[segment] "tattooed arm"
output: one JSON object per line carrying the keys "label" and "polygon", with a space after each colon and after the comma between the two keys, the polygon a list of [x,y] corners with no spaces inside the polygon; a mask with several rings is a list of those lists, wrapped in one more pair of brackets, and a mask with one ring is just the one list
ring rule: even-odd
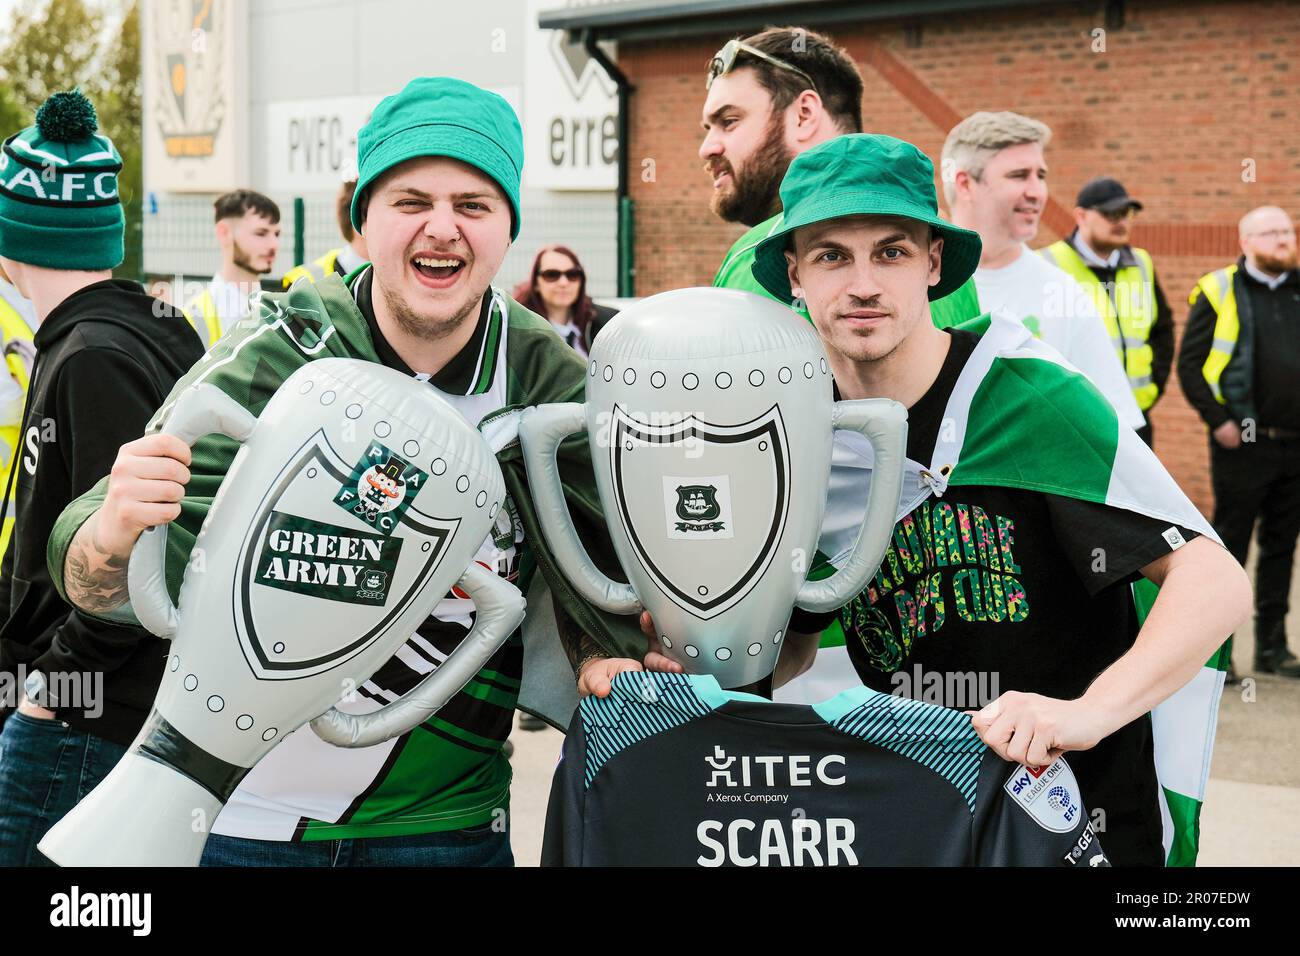
{"label": "tattooed arm", "polygon": [[154,434],[123,445],[112,468],[105,503],[82,524],[70,543],[64,563],[64,585],[68,601],[87,613],[103,616],[127,603],[127,566],[134,543],[146,528],[171,522],[180,514],[180,504],[190,477],[191,448],[175,436]]}
{"label": "tattooed arm", "polygon": [[127,600],[127,569],[130,548],[121,556],[110,549],[99,530],[101,511],[96,511],[82,526],[72,540],[66,557],[64,586],[69,601],[82,610],[95,615],[102,615],[121,607]]}
{"label": "tattooed arm", "polygon": [[643,660],[613,657],[594,639],[580,630],[567,615],[556,611],[556,620],[561,644],[574,670],[580,696],[592,694],[603,698],[610,693],[614,676],[623,671],[659,670],[681,673],[682,668],[664,656],[648,613],[642,613],[640,626],[647,639],[647,649]]}

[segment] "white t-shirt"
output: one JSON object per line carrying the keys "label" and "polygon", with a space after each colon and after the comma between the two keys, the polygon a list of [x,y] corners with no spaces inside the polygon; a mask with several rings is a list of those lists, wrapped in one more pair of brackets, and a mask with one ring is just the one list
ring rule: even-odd
{"label": "white t-shirt", "polygon": [[1143,427],[1145,420],[1132,394],[1127,377],[1093,302],[1072,277],[1023,245],[1021,253],[1013,263],[1000,269],[978,268],[974,275],[981,310],[987,312],[1000,309],[1035,329],[1033,320],[1037,320],[1037,337],[1053,347],[1089,379],[1114,405],[1120,420],[1135,429]]}
{"label": "white t-shirt", "polygon": [[252,282],[230,282],[217,273],[213,277],[209,287],[220,320],[223,333],[234,324],[250,315],[252,311],[251,304],[252,296],[260,290],[260,283]]}

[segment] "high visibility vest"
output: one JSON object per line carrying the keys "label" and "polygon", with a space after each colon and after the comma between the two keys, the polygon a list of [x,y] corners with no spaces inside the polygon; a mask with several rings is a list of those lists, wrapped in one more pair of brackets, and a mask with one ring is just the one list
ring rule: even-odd
{"label": "high visibility vest", "polygon": [[1160,392],[1153,380],[1153,353],[1148,339],[1156,317],[1152,258],[1145,249],[1131,248],[1138,265],[1117,269],[1113,285],[1113,294],[1090,268],[1069,240],[1060,240],[1041,251],[1044,257],[1070,275],[1091,296],[1128,378],[1131,390],[1140,409],[1145,412],[1153,406]]}
{"label": "high visibility vest", "polygon": [[[25,402],[30,382],[31,367],[35,356],[34,333],[23,317],[4,299],[0,297],[0,333],[3,337],[3,352],[6,369],[20,387]],[[15,424],[0,426],[0,479],[7,490],[12,477],[11,473],[18,459],[22,421]],[[17,507],[12,493],[0,530],[0,558],[5,553],[13,531]]]}
{"label": "high visibility vest", "polygon": [[221,318],[210,290],[206,288],[182,310],[186,318],[198,333],[206,351],[221,337],[222,331]]}
{"label": "high visibility vest", "polygon": [[299,279],[304,277],[313,283],[319,281],[334,271],[335,263],[343,249],[339,248],[330,250],[311,263],[306,263],[296,266],[285,274],[282,280],[283,287],[287,290]]}
{"label": "high visibility vest", "polygon": [[1216,317],[1211,348],[1202,366],[1202,374],[1217,401],[1222,404],[1227,404],[1221,386],[1222,376],[1231,359],[1237,343],[1240,331],[1240,323],[1233,278],[1239,266],[1235,264],[1205,275],[1198,281],[1189,298],[1189,304],[1195,304],[1198,295],[1203,294],[1216,313]]}

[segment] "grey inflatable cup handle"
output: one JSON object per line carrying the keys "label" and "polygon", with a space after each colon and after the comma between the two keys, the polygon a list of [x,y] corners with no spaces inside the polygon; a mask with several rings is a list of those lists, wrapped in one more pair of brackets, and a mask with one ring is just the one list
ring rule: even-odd
{"label": "grey inflatable cup handle", "polygon": [[[132,610],[142,626],[159,637],[170,639],[176,632],[178,613],[167,589],[166,572],[167,525],[158,525],[145,530],[137,540],[130,557],[128,567],[128,589]],[[184,392],[177,400],[160,432],[175,436],[191,446],[200,438],[213,433],[222,434],[241,443],[247,441],[257,424],[257,418],[219,388],[210,384],[200,384]]]}
{"label": "grey inflatable cup handle", "polygon": [[886,398],[836,402],[833,411],[833,427],[858,432],[868,440],[875,454],[866,513],[850,556],[841,569],[830,577],[816,581],[805,581],[798,592],[796,606],[815,613],[830,613],[847,604],[867,586],[884,556],[892,535],[903,485],[907,430],[907,411],[901,404]]}
{"label": "grey inflatable cup handle", "polygon": [[525,601],[518,589],[480,564],[472,563],[458,583],[475,604],[476,614],[473,628],[442,664],[402,697],[370,713],[359,715],[344,713],[334,706],[310,722],[311,729],[323,740],[338,747],[357,748],[375,745],[412,730],[441,708],[479,672],[522,622],[525,611]]}
{"label": "grey inflatable cup handle", "polygon": [[559,445],[570,436],[586,429],[585,405],[578,403],[556,403],[525,409],[520,419],[519,434],[530,489],[543,535],[558,564],[577,592],[590,603],[611,613],[636,615],[643,609],[632,585],[613,581],[596,567],[579,538],[566,503],[556,457]]}

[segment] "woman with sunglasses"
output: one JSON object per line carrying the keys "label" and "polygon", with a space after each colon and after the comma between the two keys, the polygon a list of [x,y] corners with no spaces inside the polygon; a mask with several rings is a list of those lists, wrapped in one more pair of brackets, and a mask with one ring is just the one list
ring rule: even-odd
{"label": "woman with sunglasses", "polygon": [[596,334],[615,313],[613,309],[595,305],[587,293],[585,272],[575,253],[567,247],[560,245],[548,245],[539,250],[533,265],[530,279],[519,284],[514,291],[514,298],[528,309],[548,319],[559,335],[582,356],[586,357]]}

